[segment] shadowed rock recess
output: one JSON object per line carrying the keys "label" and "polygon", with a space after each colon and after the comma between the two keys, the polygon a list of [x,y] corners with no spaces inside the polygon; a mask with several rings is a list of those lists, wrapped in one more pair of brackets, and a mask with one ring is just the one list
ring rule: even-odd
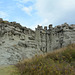
{"label": "shadowed rock recess", "polygon": [[52,25],[51,23],[47,29],[47,27],[46,25],[43,29],[43,27],[38,25],[36,29],[34,30],[36,31],[29,29],[31,28],[22,27],[19,23],[13,22],[4,21],[1,17],[0,19],[0,65],[14,64],[17,63],[17,62],[27,58],[30,58],[36,55],[37,54],[44,54],[42,53],[53,51],[53,50],[61,48],[73,43],[75,43],[75,26],[74,24],[70,25],[69,25],[66,23],[63,24],[58,26],[52,27]]}

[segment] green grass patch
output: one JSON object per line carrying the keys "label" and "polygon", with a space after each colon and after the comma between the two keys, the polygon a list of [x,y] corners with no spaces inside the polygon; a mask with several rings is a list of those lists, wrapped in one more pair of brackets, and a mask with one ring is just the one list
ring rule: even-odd
{"label": "green grass patch", "polygon": [[17,68],[14,66],[9,66],[3,67],[5,66],[0,66],[0,75],[20,75],[20,73],[19,73]]}

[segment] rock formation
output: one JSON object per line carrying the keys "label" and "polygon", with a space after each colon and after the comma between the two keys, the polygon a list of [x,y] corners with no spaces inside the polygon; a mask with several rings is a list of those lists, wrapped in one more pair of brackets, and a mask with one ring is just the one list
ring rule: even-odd
{"label": "rock formation", "polygon": [[37,25],[39,26],[37,27],[35,32],[36,36],[35,35],[36,39],[36,40],[40,49],[41,50],[47,52],[57,49],[64,47],[70,44],[75,43],[75,25],[71,24],[73,25],[67,25],[69,24],[65,23],[64,24],[57,26],[53,28],[51,23],[48,28],[48,30],[46,26],[45,25],[44,30],[41,26]]}
{"label": "rock formation", "polygon": [[48,30],[46,25],[43,30],[43,27],[38,25],[38,27],[34,30],[36,31],[31,30],[30,28],[22,27],[19,23],[13,22],[3,21],[2,17],[1,19],[0,17],[0,65],[10,64],[14,64],[21,60],[25,59],[26,58],[31,58],[31,57],[36,55],[37,54],[41,54],[47,52],[52,51],[59,48],[66,46],[69,44],[75,43],[75,26],[74,24],[70,25],[69,25],[66,23],[63,24],[55,27],[52,27],[52,24],[49,25]]}

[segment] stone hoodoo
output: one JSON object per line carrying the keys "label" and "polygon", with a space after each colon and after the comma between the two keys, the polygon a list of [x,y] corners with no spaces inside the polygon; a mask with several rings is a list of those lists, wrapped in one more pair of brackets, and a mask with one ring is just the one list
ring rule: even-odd
{"label": "stone hoodoo", "polygon": [[58,26],[57,26],[53,28],[52,25],[53,24],[50,24],[48,30],[46,25],[43,30],[41,27],[40,29],[40,26],[36,28],[36,32],[35,30],[36,36],[35,35],[36,39],[36,40],[40,49],[41,50],[47,52],[57,49],[64,47],[70,44],[75,43],[75,25],[74,24],[70,25],[69,25],[66,23],[63,24]]}
{"label": "stone hoodoo", "polygon": [[24,58],[29,58],[37,54],[42,54],[40,53],[52,51],[59,48],[66,46],[69,44],[75,43],[75,26],[74,24],[70,25],[69,25],[66,23],[63,24],[55,27],[54,26],[53,28],[51,23],[48,27],[46,25],[43,30],[43,27],[38,25],[36,29],[34,30],[36,31],[31,30],[30,28],[22,27],[19,23],[13,22],[3,21],[2,17],[1,19],[0,17],[0,65],[5,64],[14,64],[21,60],[26,59]]}

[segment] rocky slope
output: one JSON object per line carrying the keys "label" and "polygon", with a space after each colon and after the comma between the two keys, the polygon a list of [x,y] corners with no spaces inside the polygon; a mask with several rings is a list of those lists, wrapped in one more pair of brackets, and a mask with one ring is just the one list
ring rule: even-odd
{"label": "rocky slope", "polygon": [[66,23],[63,24],[55,27],[54,26],[53,28],[51,23],[47,29],[47,27],[46,25],[43,29],[43,27],[38,25],[38,27],[34,30],[36,31],[31,30],[30,28],[22,27],[19,23],[13,22],[4,21],[4,20],[0,18],[0,65],[14,64],[17,63],[17,62],[27,58],[30,58],[36,55],[37,54],[42,54],[44,52],[49,52],[54,50],[57,49],[64,47],[70,44],[75,43],[75,26],[74,24],[70,25]]}
{"label": "rocky slope", "polygon": [[43,53],[42,52],[38,50],[36,42],[34,41],[35,37],[34,39],[35,34],[36,33],[32,30],[25,27],[22,27],[19,23],[13,22],[3,21],[1,18],[0,21],[0,65],[14,64],[17,63],[17,62],[27,58],[31,58],[31,57],[36,55],[37,54]]}

